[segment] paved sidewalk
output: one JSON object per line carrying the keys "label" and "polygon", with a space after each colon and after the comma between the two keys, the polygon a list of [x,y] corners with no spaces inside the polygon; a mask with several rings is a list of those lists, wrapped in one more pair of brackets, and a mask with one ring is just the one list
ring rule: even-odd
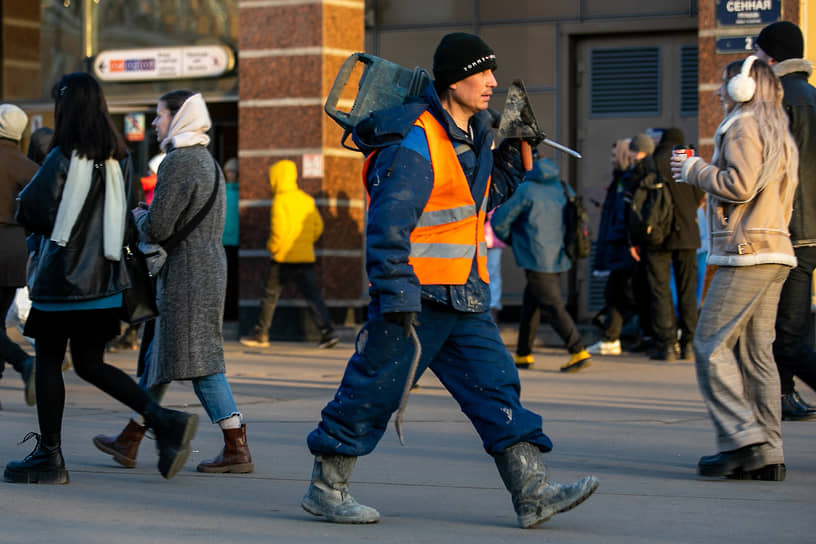
{"label": "paved sidewalk", "polygon": [[[308,484],[312,462],[304,441],[337,385],[352,347],[350,334],[335,350],[319,350],[305,344],[275,343],[270,348],[250,349],[231,342],[226,345],[230,382],[248,424],[248,439],[257,471],[247,475],[211,475],[195,473],[195,464],[220,452],[221,432],[209,423],[189,384],[174,383],[164,403],[196,412],[202,419],[187,466],[173,479],[165,482],[156,470],[155,443],[144,441],[136,469],[122,469],[90,443],[94,434],[119,432],[130,412],[68,371],[63,449],[71,479],[70,486],[0,485],[0,543],[44,542],[77,543],[251,543],[456,542],[483,543],[529,541],[563,543],[814,543],[813,500],[816,481],[816,458],[813,454],[816,422],[783,423],[788,479],[783,483],[704,480],[694,475],[698,457],[716,452],[713,429],[698,393],[692,362],[659,363],[640,355],[595,358],[592,368],[572,375],[558,372],[566,357],[563,349],[536,349],[536,367],[521,372],[523,401],[544,417],[544,429],[556,445],[547,458],[554,480],[567,482],[589,473],[600,477],[600,489],[586,503],[532,530],[518,530],[508,492],[468,421],[431,373],[424,376],[409,403],[404,424],[406,447],[400,446],[392,425],[375,453],[359,460],[352,481],[352,491],[361,502],[380,509],[382,522],[368,526],[326,524],[301,510],[298,503]],[[34,444],[16,445],[28,431],[36,430],[36,410],[24,404],[18,376],[11,370],[0,383],[0,465],[25,456]],[[135,352],[110,354],[109,361],[134,374]]]}

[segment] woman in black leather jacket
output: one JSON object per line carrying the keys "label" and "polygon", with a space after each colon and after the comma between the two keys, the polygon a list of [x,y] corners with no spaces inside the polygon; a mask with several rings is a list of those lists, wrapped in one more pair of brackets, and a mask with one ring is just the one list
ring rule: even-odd
{"label": "woman in black leather jacket", "polygon": [[26,438],[37,437],[37,447],[24,460],[9,462],[3,475],[7,482],[68,484],[69,478],[60,447],[65,391],[61,367],[69,340],[75,369],[79,376],[143,415],[156,434],[159,453],[159,470],[165,478],[171,478],[180,469],[189,454],[189,442],[197,427],[197,416],[161,408],[125,373],[102,361],[106,343],[119,334],[122,293],[130,284],[122,255],[126,226],[132,226],[128,211],[131,169],[127,148],[111,121],[101,88],[94,78],[84,73],[74,73],[62,77],[53,90],[55,105],[55,129],[50,151],[42,167],[19,196],[18,222],[41,239],[29,279],[32,308],[23,333],[36,339],[36,393],[40,435],[29,433]]}

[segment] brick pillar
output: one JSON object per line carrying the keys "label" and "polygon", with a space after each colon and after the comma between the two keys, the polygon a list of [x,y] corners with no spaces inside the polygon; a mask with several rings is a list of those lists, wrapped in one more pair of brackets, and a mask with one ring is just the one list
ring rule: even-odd
{"label": "brick pillar", "polygon": [[[748,56],[749,52],[722,54],[716,52],[716,42],[718,38],[736,35],[756,35],[765,25],[753,26],[721,28],[717,26],[715,1],[709,0],[699,2],[698,26],[699,30],[699,88],[698,138],[700,155],[710,161],[713,151],[713,136],[723,117],[722,109],[716,92],[722,82],[722,70],[730,62],[743,59]],[[799,0],[782,0],[781,19],[794,22],[805,30]]]}
{"label": "brick pillar", "polygon": [[[316,245],[318,275],[326,301],[336,324],[342,324],[349,309],[365,305],[362,228],[364,219],[364,199],[360,177],[362,155],[340,147],[341,129],[323,112],[323,106],[340,65],[351,53],[364,50],[364,0],[332,0],[295,2],[275,0],[245,0],[240,3],[239,82],[239,142],[241,217],[241,294],[242,332],[253,324],[262,296],[269,258],[265,248],[269,230],[269,208],[272,196],[268,182],[268,168],[278,160],[289,159],[297,163],[300,187],[315,198],[325,224],[324,234]],[[291,316],[293,307],[303,309],[302,295],[287,291],[278,306],[271,336],[290,338],[313,334],[309,320],[300,320],[304,326],[292,329],[281,322],[281,314]]]}

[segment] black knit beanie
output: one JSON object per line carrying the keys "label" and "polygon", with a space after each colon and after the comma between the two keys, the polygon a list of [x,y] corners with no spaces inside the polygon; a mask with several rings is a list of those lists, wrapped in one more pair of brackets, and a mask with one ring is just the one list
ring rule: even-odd
{"label": "black knit beanie", "polygon": [[804,51],[804,45],[802,32],[796,24],[786,21],[779,21],[769,25],[762,29],[756,41],[756,45],[771,57],[778,62],[793,58],[799,59],[803,57]]}
{"label": "black knit beanie", "polygon": [[433,60],[433,70],[436,89],[440,91],[446,88],[451,84],[488,69],[496,70],[497,66],[495,53],[484,41],[477,36],[465,33],[452,33],[443,37],[436,49]]}

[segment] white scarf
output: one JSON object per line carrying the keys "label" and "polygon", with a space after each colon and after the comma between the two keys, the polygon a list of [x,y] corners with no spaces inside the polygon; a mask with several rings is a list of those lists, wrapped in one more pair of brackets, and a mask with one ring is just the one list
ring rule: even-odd
{"label": "white scarf", "polygon": [[[62,247],[66,246],[74,226],[87,197],[93,176],[94,162],[86,158],[80,158],[74,150],[71,157],[69,168],[52,233],[51,240]],[[126,214],[126,204],[123,175],[118,161],[110,157],[105,163],[105,195],[103,215],[103,235],[104,255],[108,260],[117,261],[121,260]]]}
{"label": "white scarf", "polygon": [[173,147],[184,147],[196,145],[208,145],[210,138],[205,134],[211,128],[211,121],[206,104],[201,94],[197,93],[189,97],[178,110],[171,121],[167,137],[161,142],[160,147],[162,151],[166,151],[167,147],[172,143]]}

